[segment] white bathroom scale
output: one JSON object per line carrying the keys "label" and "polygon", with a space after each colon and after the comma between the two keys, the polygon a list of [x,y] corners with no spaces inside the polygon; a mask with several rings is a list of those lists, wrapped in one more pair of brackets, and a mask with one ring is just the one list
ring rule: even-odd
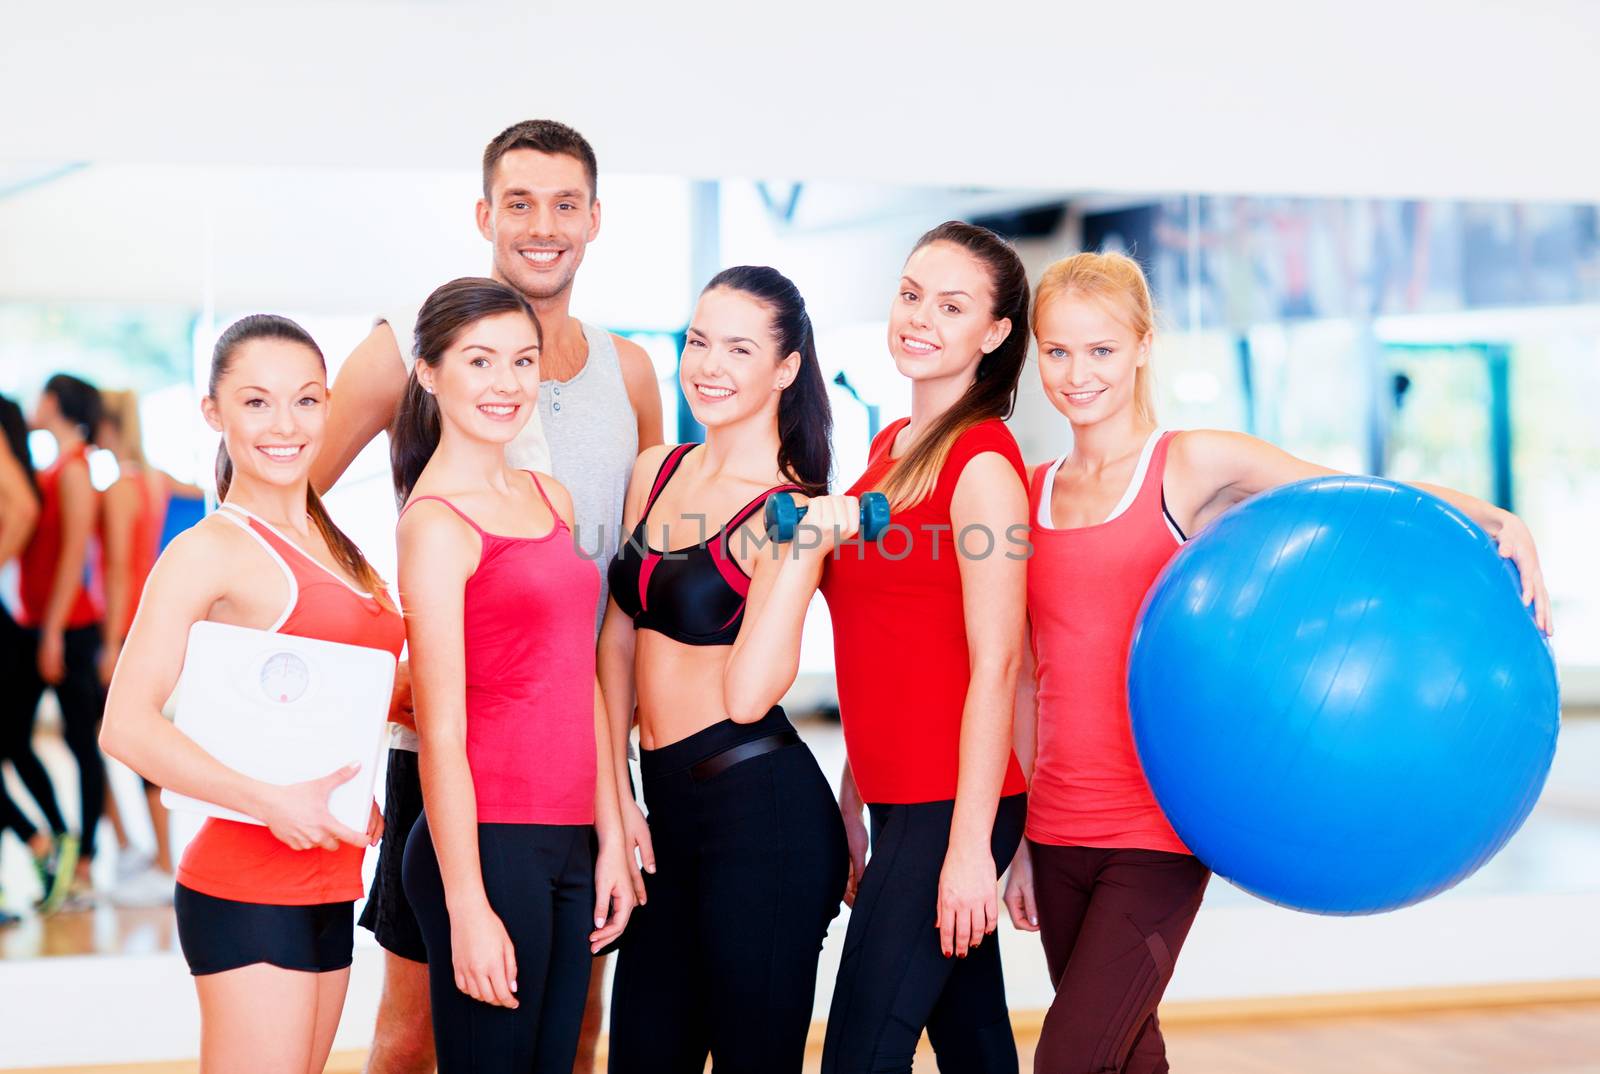
{"label": "white bathroom scale", "polygon": [[[397,661],[388,651],[204,621],[192,625],[176,695],[176,726],[223,764],[253,778],[281,786],[323,777],[355,761],[362,770],[330,794],[329,810],[338,821],[358,832],[366,832],[386,728]],[[262,820],[164,788],[161,801],[172,809],[257,824]]]}

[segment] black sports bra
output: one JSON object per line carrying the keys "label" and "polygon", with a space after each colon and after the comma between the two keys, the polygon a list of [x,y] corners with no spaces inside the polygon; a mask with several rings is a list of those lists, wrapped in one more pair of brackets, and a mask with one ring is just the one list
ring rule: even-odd
{"label": "black sports bra", "polygon": [[735,641],[742,620],[750,579],[727,546],[727,535],[738,531],[773,493],[800,490],[796,484],[779,485],[759,495],[727,521],[719,531],[694,546],[665,553],[649,547],[645,530],[650,511],[660,494],[694,444],[683,444],[671,449],[658,472],[636,527],[622,543],[608,568],[609,591],[621,610],[632,618],[636,629],[650,629],[687,645],[730,645]]}

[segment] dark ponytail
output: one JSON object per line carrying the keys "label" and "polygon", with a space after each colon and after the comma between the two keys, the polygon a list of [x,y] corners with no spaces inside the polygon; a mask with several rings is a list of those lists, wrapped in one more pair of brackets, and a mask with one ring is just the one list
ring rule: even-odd
{"label": "dark ponytail", "polygon": [[88,382],[70,374],[58,373],[49,378],[44,387],[43,392],[52,396],[62,417],[76,427],[85,441],[94,442],[103,414],[103,402],[99,390]]}
{"label": "dark ponytail", "polygon": [[532,321],[541,349],[543,344],[542,327],[526,298],[514,289],[488,278],[464,277],[442,285],[430,294],[417,316],[413,341],[398,341],[403,348],[408,346],[414,361],[400,406],[389,431],[392,477],[398,505],[403,507],[439,442],[442,429],[437,401],[420,385],[415,368],[420,362],[437,369],[444,355],[465,328],[485,318],[509,312],[524,313]]}
{"label": "dark ponytail", "polygon": [[832,423],[830,404],[817,355],[812,325],[803,299],[794,283],[775,269],[765,266],[736,266],[719,272],[704,288],[702,294],[722,287],[749,296],[769,307],[780,360],[797,351],[801,359],[794,381],[781,392],[778,415],[780,441],[778,467],[810,496],[826,494],[832,467],[831,445]]}
{"label": "dark ponytail", "polygon": [[[214,402],[218,398],[218,386],[231,369],[240,348],[249,341],[264,339],[281,341],[302,346],[314,353],[325,372],[326,364],[323,354],[309,333],[291,319],[275,315],[258,314],[245,317],[229,326],[218,339],[213,351],[207,393]],[[335,525],[314,489],[308,483],[306,510],[337,563],[354,578],[361,588],[373,594],[380,602],[390,606],[384,582],[351,539]],[[219,501],[226,500],[234,470],[224,439],[219,445],[216,467],[217,496]]]}
{"label": "dark ponytail", "polygon": [[982,263],[989,277],[992,293],[991,318],[1010,320],[1010,332],[994,350],[980,358],[974,380],[957,402],[938,418],[891,467],[879,485],[896,510],[919,502],[930,494],[952,446],[966,430],[986,420],[1009,418],[1014,406],[1017,388],[1029,344],[1029,287],[1025,268],[1011,244],[986,228],[959,221],[948,221],[923,234],[911,252],[938,241],[958,246]]}

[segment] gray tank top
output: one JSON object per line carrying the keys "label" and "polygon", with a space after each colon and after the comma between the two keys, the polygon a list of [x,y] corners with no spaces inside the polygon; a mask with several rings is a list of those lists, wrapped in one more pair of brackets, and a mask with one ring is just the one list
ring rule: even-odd
{"label": "gray tank top", "polygon": [[606,330],[583,323],[582,327],[588,344],[588,359],[580,371],[567,381],[543,380],[538,399],[540,415],[551,456],[551,474],[568,489],[574,502],[575,539],[582,555],[596,563],[602,581],[595,627],[597,636],[607,601],[607,564],[619,545],[625,495],[638,450],[637,420],[622,375],[614,339]]}

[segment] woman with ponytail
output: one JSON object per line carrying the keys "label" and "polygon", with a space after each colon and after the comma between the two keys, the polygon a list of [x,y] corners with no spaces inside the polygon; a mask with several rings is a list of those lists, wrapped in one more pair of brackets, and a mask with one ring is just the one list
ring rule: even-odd
{"label": "woman with ponytail", "polygon": [[154,565],[113,675],[100,744],[156,785],[258,818],[265,826],[210,818],[187,848],[178,867],[175,904],[180,941],[202,1004],[201,1069],[294,1073],[321,1070],[330,1051],[347,987],[353,942],[353,902],[360,896],[363,849],[375,841],[383,823],[374,804],[366,832],[350,830],[329,814],[328,795],[358,770],[352,764],[319,779],[286,786],[262,783],[220,763],[161,715],[183,668],[189,628],[201,620],[380,649],[399,656],[405,628],[382,583],[355,545],[334,525],[307,482],[312,462],[322,443],[330,402],[322,353],[302,327],[282,317],[255,314],[228,326],[214,347],[203,417],[222,435],[217,464],[218,511],[173,540]]}
{"label": "woman with ponytail", "polygon": [[440,287],[423,304],[415,326],[416,361],[390,437],[394,484],[403,505],[398,530],[400,588],[406,610],[424,812],[407,839],[401,878],[426,948],[434,1042],[440,1074],[570,1074],[575,1059],[593,955],[622,932],[635,900],[625,860],[611,736],[596,676],[593,626],[600,581],[596,567],[576,547],[571,494],[550,476],[509,466],[505,449],[533,415],[539,387],[540,326],[523,295],[493,280],[464,277]]}
{"label": "woman with ponytail", "polygon": [[[887,426],[872,443],[867,470],[849,489],[850,498],[876,488],[889,498],[894,524],[878,542],[833,554],[821,585],[832,615],[839,698],[848,759],[841,786],[841,808],[850,838],[852,911],[827,1029],[822,1069],[831,1074],[909,1070],[925,1027],[943,1070],[1001,1074],[1018,1069],[996,943],[984,941],[998,923],[997,881],[1020,841],[1025,811],[1024,779],[1011,748],[1011,704],[1021,656],[1026,558],[1026,496],[1021,453],[1002,420],[1010,414],[1027,348],[1028,287],[1024,268],[1011,246],[984,228],[951,221],[924,234],[905,264],[889,317],[888,344],[896,368],[912,381],[912,414]],[[870,809],[872,857],[861,811]],[[824,532],[822,552],[835,542]]]}
{"label": "woman with ponytail", "polygon": [[[1017,928],[1040,933],[1055,998],[1039,1034],[1034,1070],[1158,1074],[1169,1069],[1157,1011],[1211,876],[1173,831],[1146,781],[1134,747],[1125,666],[1138,615],[1149,587],[1186,540],[1236,503],[1281,485],[1334,472],[1248,435],[1216,430],[1163,430],[1156,421],[1151,360],[1156,320],[1147,279],[1137,262],[1123,254],[1083,252],[1050,265],[1039,282],[1032,323],[1045,395],[1071,426],[1071,451],[1032,469],[1029,506],[1034,554],[1026,567],[1033,673],[1022,677],[1015,708],[1019,754],[1032,779],[1025,839],[1007,880],[1005,903]],[[1549,602],[1531,533],[1519,517],[1472,496],[1435,486],[1418,486],[1458,507],[1497,539],[1502,554],[1516,563],[1539,627],[1549,629]]]}
{"label": "woman with ponytail", "polygon": [[[47,914],[70,904],[81,910],[90,906],[90,865],[96,850],[96,834],[105,804],[105,769],[95,741],[105,696],[98,675],[102,608],[84,581],[100,499],[90,480],[88,454],[101,411],[101,395],[93,385],[66,373],[48,379],[29,424],[52,435],[58,448],[56,459],[36,475],[40,509],[34,532],[20,558],[20,616],[25,651],[15,681],[4,686],[14,707],[4,728],[19,775],[43,812],[57,840],[53,881],[40,908]],[[77,765],[80,806],[80,835],[67,831],[49,778],[33,756],[30,744],[39,701],[46,690],[54,691],[62,714],[63,735]]]}
{"label": "woman with ponytail", "polygon": [[[799,620],[813,588],[774,590],[787,564],[767,543],[761,528],[764,504],[776,492],[822,495],[829,479],[831,418],[808,313],[794,284],[770,267],[741,266],[720,272],[703,290],[687,331],[679,381],[695,417],[707,428],[705,444],[652,448],[639,457],[625,504],[624,543],[609,567],[611,597],[600,640],[601,675],[612,718],[619,783],[627,778],[624,745],[637,715],[643,795],[649,812],[639,909],[621,951],[613,984],[610,1074],[700,1074],[709,1055],[719,1073],[796,1074],[802,1069],[820,947],[845,889],[845,835],[824,775],[776,703],[795,678],[799,652]],[[799,607],[795,616],[778,609],[766,631],[754,631],[751,613],[767,599]],[[630,793],[622,809],[638,814]]]}

